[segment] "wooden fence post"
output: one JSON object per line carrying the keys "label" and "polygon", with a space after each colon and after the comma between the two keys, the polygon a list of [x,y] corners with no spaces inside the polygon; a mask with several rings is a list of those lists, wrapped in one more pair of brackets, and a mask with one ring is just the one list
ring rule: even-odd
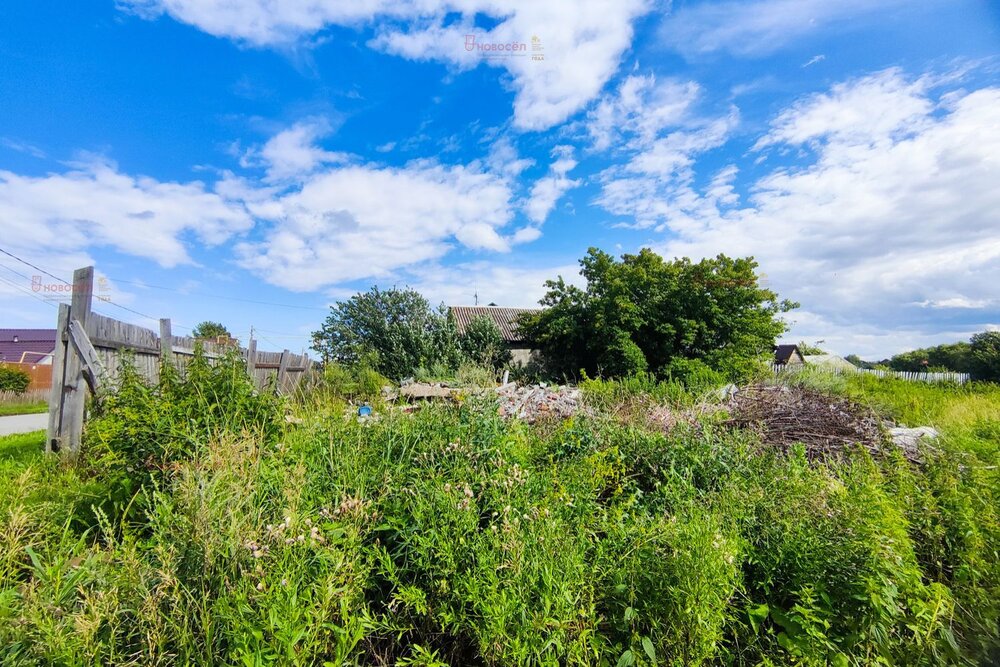
{"label": "wooden fence post", "polygon": [[[67,449],[74,454],[79,451],[83,428],[87,385],[83,377],[83,359],[70,342],[66,348],[66,354],[62,401],[62,412],[60,433],[57,437],[61,448]],[[70,320],[78,322],[85,333],[92,305],[94,268],[90,266],[74,271],[73,288],[69,316]]]}
{"label": "wooden fence post", "polygon": [[279,391],[283,391],[289,363],[290,359],[290,351],[286,348],[282,353],[280,359],[277,379],[277,383]]}
{"label": "wooden fence post", "polygon": [[256,339],[251,338],[248,343],[246,363],[247,372],[254,384],[259,387],[261,385],[257,381],[256,374],[257,352],[257,343]]}
{"label": "wooden fence post", "polygon": [[171,325],[171,320],[168,318],[161,318],[159,321],[160,339],[160,356],[161,364],[168,363],[172,360],[173,348],[173,341]]}
{"label": "wooden fence post", "polygon": [[70,308],[69,304],[60,304],[58,314],[55,347],[52,363],[52,380],[49,403],[49,417],[45,449],[46,453],[58,452],[61,447],[60,439],[62,434],[63,396],[63,390],[65,383],[65,369],[68,341],[68,327]]}

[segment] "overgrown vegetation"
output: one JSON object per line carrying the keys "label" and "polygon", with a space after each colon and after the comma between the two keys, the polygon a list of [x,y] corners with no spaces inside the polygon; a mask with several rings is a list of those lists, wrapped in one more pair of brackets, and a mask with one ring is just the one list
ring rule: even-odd
{"label": "overgrown vegetation", "polygon": [[751,376],[771,354],[775,340],[787,327],[778,315],[797,306],[759,285],[752,258],[731,259],[723,255],[695,263],[686,258],[668,261],[646,248],[636,255],[623,255],[620,260],[593,247],[580,262],[586,288],[579,288],[560,279],[546,282],[549,291],[543,299],[544,310],[524,318],[520,325],[528,340],[536,341],[544,352],[551,376],[575,378],[582,368],[589,376],[618,377],[650,372],[660,377],[689,373],[693,364],[700,364],[733,380]]}
{"label": "overgrown vegetation", "polygon": [[41,435],[0,440],[0,662],[7,664],[371,664],[376,665],[685,664],[996,664],[1000,642],[999,393],[996,387],[925,386],[890,380],[801,374],[794,381],[866,402],[906,422],[935,424],[944,434],[918,465],[849,448],[841,461],[809,461],[800,447],[787,454],[763,448],[753,431],[726,427],[718,414],[663,430],[649,425],[647,411],[654,404],[689,410],[710,390],[645,376],[583,382],[594,415],[536,425],[501,420],[490,400],[469,398],[456,405],[430,405],[410,415],[380,404],[371,420],[344,411],[341,390],[356,398],[375,386],[359,372],[328,365],[321,393],[297,408],[253,389],[234,357],[213,367],[198,359],[182,374],[167,371],[156,386],[147,386],[126,367],[118,389],[89,424],[80,462],[40,457]]}
{"label": "overgrown vegetation", "polygon": [[0,391],[9,391],[17,394],[21,394],[25,392],[30,384],[30,378],[29,374],[20,369],[16,368],[0,363]]}

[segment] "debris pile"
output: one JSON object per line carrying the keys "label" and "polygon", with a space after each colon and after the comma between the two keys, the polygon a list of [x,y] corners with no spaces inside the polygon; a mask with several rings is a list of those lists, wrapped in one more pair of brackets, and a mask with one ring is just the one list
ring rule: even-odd
{"label": "debris pile", "polygon": [[551,386],[543,384],[519,386],[512,381],[497,388],[496,392],[499,399],[499,414],[507,418],[516,418],[529,422],[550,417],[565,418],[575,415],[583,410],[581,391],[577,388],[565,386]]}
{"label": "debris pile", "polygon": [[[833,397],[801,387],[756,385],[740,389],[729,399],[730,416],[727,425],[758,430],[764,443],[786,451],[795,443],[803,443],[810,460],[841,456],[852,447],[860,444],[873,454],[882,453],[889,442],[880,417],[871,410],[847,399]],[[904,454],[910,461],[919,462],[919,454],[915,445],[911,447],[900,446]]]}

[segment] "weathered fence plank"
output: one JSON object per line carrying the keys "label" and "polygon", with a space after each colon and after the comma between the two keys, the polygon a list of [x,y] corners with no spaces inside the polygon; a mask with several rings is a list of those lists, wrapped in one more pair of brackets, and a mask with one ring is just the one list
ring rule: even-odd
{"label": "weathered fence plank", "polygon": [[61,447],[62,399],[65,382],[65,365],[68,340],[64,340],[62,334],[68,326],[70,306],[66,304],[60,304],[58,313],[56,343],[52,365],[52,383],[49,401],[49,418],[45,448],[47,453],[58,451]]}

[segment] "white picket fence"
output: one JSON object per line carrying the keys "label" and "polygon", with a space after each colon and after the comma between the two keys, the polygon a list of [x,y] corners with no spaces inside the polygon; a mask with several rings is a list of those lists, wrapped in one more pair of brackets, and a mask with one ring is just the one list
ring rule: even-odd
{"label": "white picket fence", "polygon": [[939,382],[951,382],[959,384],[963,384],[970,381],[969,373],[945,372],[919,372],[856,368],[850,369],[843,367],[828,366],[811,364],[804,364],[784,365],[771,363],[770,367],[773,373],[778,375],[786,373],[795,373],[807,368],[835,374],[856,373],[873,375],[882,378],[892,378],[906,381],[934,383]]}

